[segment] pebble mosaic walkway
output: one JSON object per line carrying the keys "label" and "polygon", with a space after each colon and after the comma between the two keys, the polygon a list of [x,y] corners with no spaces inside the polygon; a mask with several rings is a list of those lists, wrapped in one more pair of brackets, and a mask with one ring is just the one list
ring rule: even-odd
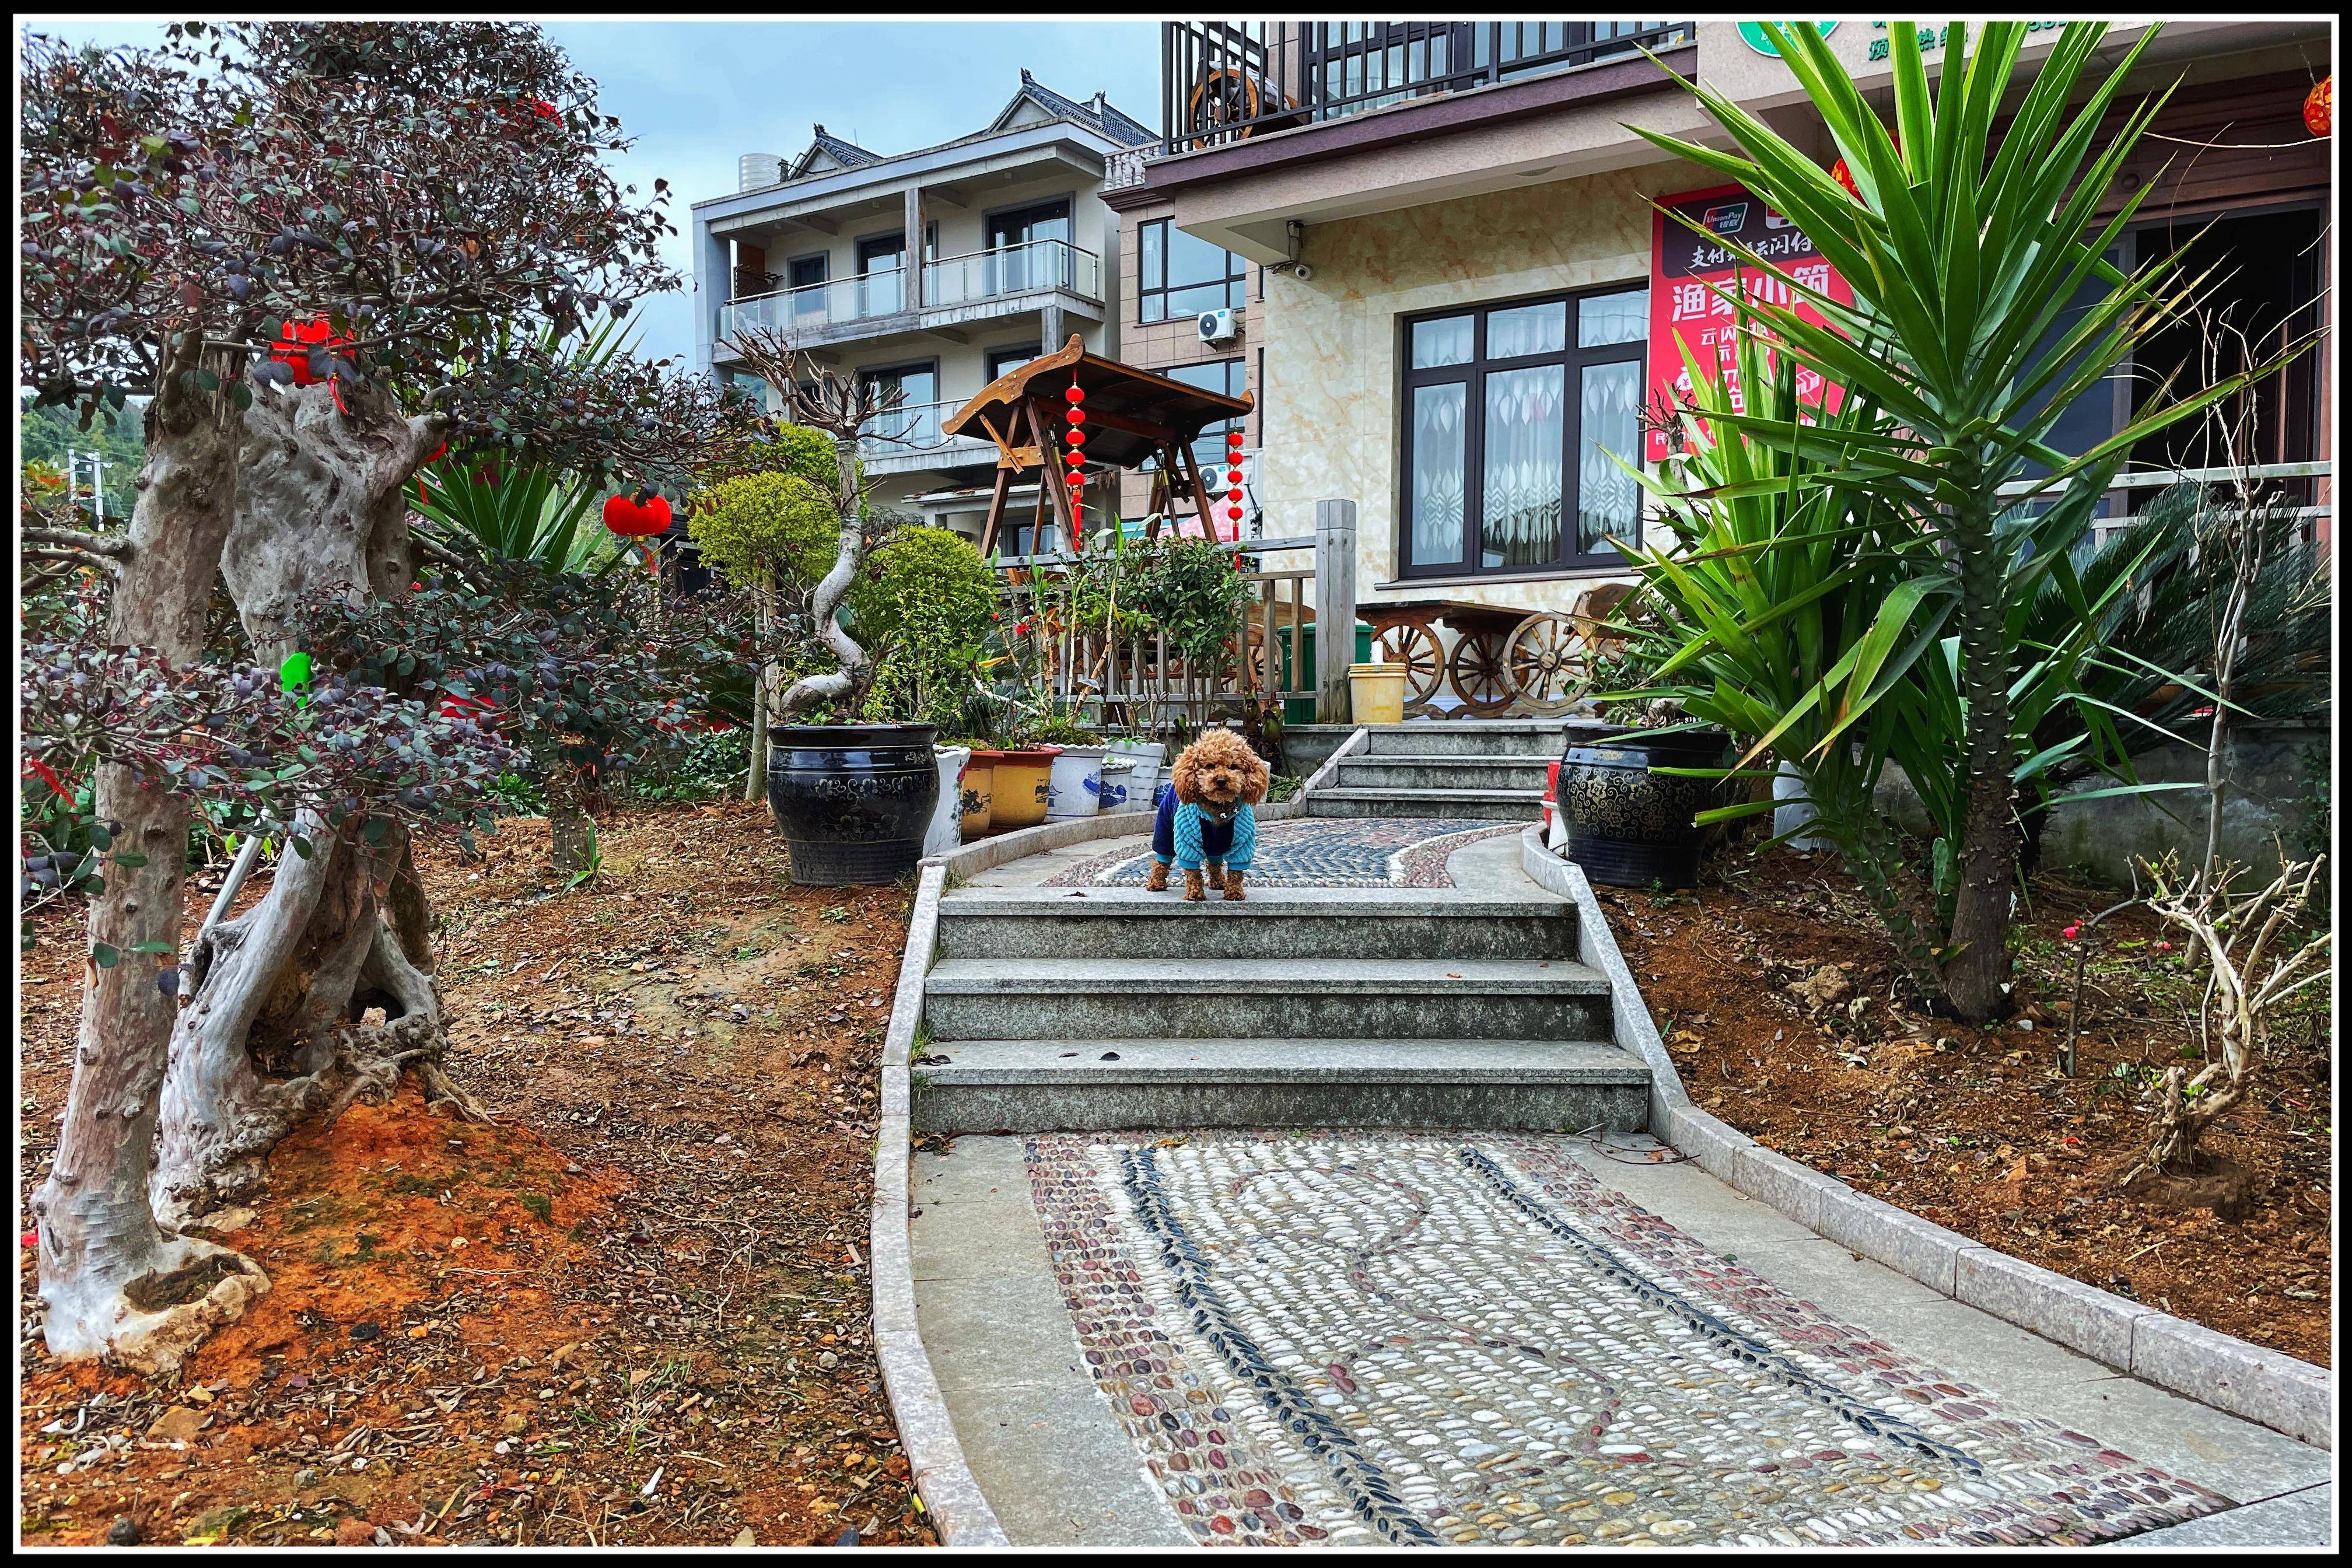
{"label": "pebble mosaic walkway", "polygon": [[[1454,885],[1445,867],[1450,855],[1479,839],[1521,830],[1521,823],[1435,818],[1332,819],[1273,822],[1261,826],[1249,882],[1252,887],[1381,887],[1440,889]],[[1045,887],[1142,886],[1151,864],[1150,853],[1119,850],[1087,860],[1045,880]]]}
{"label": "pebble mosaic walkway", "polygon": [[1088,1367],[1184,1526],[1205,1543],[1646,1545],[2079,1544],[2124,1536],[2229,1507],[2226,1500],[2001,1401],[1784,1293],[1596,1181],[1555,1137],[1196,1132],[1185,1137],[1042,1136],[1026,1145],[1032,1193]]}

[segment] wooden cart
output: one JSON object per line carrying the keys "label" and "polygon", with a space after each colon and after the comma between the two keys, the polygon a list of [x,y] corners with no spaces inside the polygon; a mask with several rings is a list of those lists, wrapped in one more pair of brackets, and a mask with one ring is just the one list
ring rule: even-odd
{"label": "wooden cart", "polygon": [[[1570,613],[1538,611],[1449,599],[1390,600],[1358,605],[1358,616],[1371,626],[1374,660],[1403,665],[1408,670],[1406,712],[1431,714],[1441,685],[1450,685],[1462,711],[1485,719],[1514,709],[1547,717],[1569,712],[1580,705],[1591,686],[1591,661],[1599,646],[1600,622],[1625,592],[1612,584],[1589,591]],[[1438,629],[1454,634],[1452,654],[1444,653]]]}

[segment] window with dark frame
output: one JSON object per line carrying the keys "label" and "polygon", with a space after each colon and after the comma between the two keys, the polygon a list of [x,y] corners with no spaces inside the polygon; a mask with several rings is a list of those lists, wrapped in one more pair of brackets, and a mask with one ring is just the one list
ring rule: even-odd
{"label": "window with dark frame", "polygon": [[[1164,367],[1155,373],[1175,381],[1213,393],[1237,397],[1247,392],[1246,361],[1237,358]],[[1226,432],[1237,427],[1247,430],[1247,418],[1217,421],[1205,427],[1191,448],[1204,475],[1223,465],[1227,449]],[[1147,458],[1142,466],[1146,472],[1157,468],[1157,458]]]}
{"label": "window with dark frame", "polygon": [[1623,559],[1610,539],[1639,542],[1640,486],[1614,459],[1639,464],[1648,289],[1613,287],[1465,307],[1404,319],[1400,416],[1402,484],[1399,517],[1400,576],[1519,575],[1621,565]]}
{"label": "window with dark frame", "polygon": [[1181,319],[1211,310],[1243,307],[1246,302],[1248,265],[1244,258],[1174,228],[1171,219],[1163,217],[1141,223],[1139,231],[1139,322],[1146,323]]}

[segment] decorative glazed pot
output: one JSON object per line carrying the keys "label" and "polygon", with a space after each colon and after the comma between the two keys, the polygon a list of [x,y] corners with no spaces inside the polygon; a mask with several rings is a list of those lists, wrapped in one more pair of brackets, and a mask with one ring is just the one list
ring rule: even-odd
{"label": "decorative glazed pot", "polygon": [[779,727],[771,733],[768,774],[769,802],[787,843],[794,882],[814,885],[879,884],[896,880],[919,860],[939,795],[940,775],[933,747],[935,725],[794,725]]}
{"label": "decorative glazed pot", "polygon": [[1050,799],[1050,780],[1053,762],[1062,749],[1053,745],[1008,750],[999,752],[994,770],[991,826],[996,829],[1024,827],[1045,821]]}
{"label": "decorative glazed pot", "polygon": [[992,795],[995,763],[1004,753],[991,749],[974,749],[965,765],[960,787],[960,804],[962,837],[968,841],[989,831],[992,817]]}
{"label": "decorative glazed pot", "polygon": [[926,836],[924,853],[927,857],[950,853],[960,846],[962,839],[961,790],[961,776],[971,753],[969,748],[950,746],[936,749],[940,790]]}
{"label": "decorative glazed pot", "polygon": [[[1108,743],[1103,808],[1106,813],[1119,814],[1150,812],[1157,808],[1156,789],[1160,780],[1165,751],[1162,742],[1114,742]],[[1123,775],[1114,775],[1110,770],[1111,761],[1124,759],[1131,764]]]}
{"label": "decorative glazed pot", "polygon": [[1698,731],[1622,741],[1612,736],[1593,738],[1566,749],[1558,777],[1558,805],[1569,826],[1568,858],[1582,867],[1591,881],[1616,886],[1688,888],[1696,882],[1699,830],[1692,820],[1697,812],[1723,803],[1725,782],[1654,773],[1655,767],[1713,767],[1724,765],[1730,739],[1720,731]]}
{"label": "decorative glazed pot", "polygon": [[1047,821],[1095,816],[1100,813],[1105,748],[1099,747],[1065,747],[1053,762],[1049,774]]}

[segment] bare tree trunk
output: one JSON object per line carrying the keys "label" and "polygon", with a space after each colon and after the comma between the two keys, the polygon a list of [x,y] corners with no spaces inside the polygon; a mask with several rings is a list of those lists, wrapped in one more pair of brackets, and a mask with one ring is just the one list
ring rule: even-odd
{"label": "bare tree trunk", "polygon": [[838,669],[803,677],[782,695],[778,715],[786,720],[829,698],[846,698],[851,707],[862,700],[875,675],[870,659],[836,620],[836,612],[852,584],[863,556],[864,540],[854,428],[850,435],[835,434],[840,523],[835,561],[813,593],[810,608],[813,629],[840,661]]}
{"label": "bare tree trunk", "polygon": [[[432,983],[425,907],[403,831],[393,829],[370,845],[355,822],[332,834],[315,816],[303,824],[312,854],[283,853],[268,895],[247,914],[215,929],[190,960],[189,1004],[174,1037],[152,1194],[158,1211],[184,1218],[249,1193],[264,1174],[268,1150],[313,1113],[337,1114],[360,1092],[389,1090],[403,1066],[415,1066],[466,1114],[475,1110],[436,1076],[446,1027]],[[403,488],[438,435],[438,418],[404,419],[376,392],[346,390],[347,416],[324,387],[258,396],[248,413],[242,455],[245,485],[221,566],[255,646],[268,658],[283,653],[301,598],[339,590],[359,599],[405,591],[413,566]]]}
{"label": "bare tree trunk", "polygon": [[548,808],[551,835],[551,863],[555,872],[568,879],[592,868],[596,858],[596,839],[594,826],[582,802],[565,786],[551,789]]}
{"label": "bare tree trunk", "polygon": [[[214,1326],[234,1320],[268,1284],[257,1267],[236,1253],[159,1228],[149,1205],[147,1181],[167,1051],[179,1006],[162,977],[176,963],[184,916],[183,878],[192,809],[184,799],[148,786],[121,765],[100,767],[94,784],[96,816],[111,824],[117,850],[144,856],[143,867],[110,866],[89,907],[89,937],[121,952],[118,963],[89,970],[72,1079],[53,1168],[33,1196],[47,1348],[63,1360],[112,1354],[138,1370],[170,1370]],[[110,605],[109,641],[153,647],[174,666],[191,666],[202,654],[206,607],[236,506],[236,417],[226,393],[198,397],[167,392],[151,405],[128,555]]]}
{"label": "bare tree trunk", "polygon": [[[769,711],[770,692],[776,678],[773,661],[762,660],[754,668],[751,752],[743,795],[746,802],[761,799],[764,794],[770,723]],[[754,596],[758,629],[764,639],[773,631],[773,584],[761,584]]]}

